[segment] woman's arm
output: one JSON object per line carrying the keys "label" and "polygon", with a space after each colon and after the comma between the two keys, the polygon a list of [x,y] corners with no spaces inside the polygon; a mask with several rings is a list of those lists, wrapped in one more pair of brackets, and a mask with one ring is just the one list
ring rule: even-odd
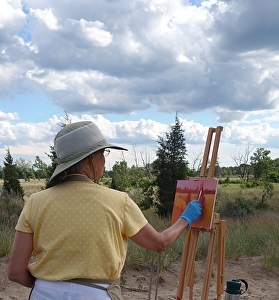
{"label": "woman's arm", "polygon": [[8,278],[12,281],[16,282],[22,285],[30,288],[34,285],[35,279],[29,271],[28,266],[33,250],[33,234],[16,231],[15,237],[9,261],[8,270]]}
{"label": "woman's arm", "polygon": [[157,252],[162,252],[169,248],[179,237],[188,225],[187,221],[181,218],[176,221],[177,222],[162,232],[161,233],[155,230],[149,223],[144,226],[139,232],[130,238],[134,242],[143,248]]}
{"label": "woman's arm", "polygon": [[159,253],[164,251],[170,247],[179,237],[181,235],[185,228],[190,226],[192,222],[194,222],[201,215],[202,211],[202,207],[198,200],[192,200],[188,205],[178,220],[171,226],[162,232],[160,233],[153,228],[150,224],[145,225],[138,233],[131,237],[131,240],[137,244],[142,247]]}

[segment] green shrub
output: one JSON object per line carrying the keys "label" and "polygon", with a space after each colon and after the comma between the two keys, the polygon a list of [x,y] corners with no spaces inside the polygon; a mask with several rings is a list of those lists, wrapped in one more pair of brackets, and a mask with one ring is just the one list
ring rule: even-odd
{"label": "green shrub", "polygon": [[0,257],[8,256],[9,255],[11,250],[14,237],[14,233],[15,233],[14,229],[6,226],[5,227],[2,223],[0,230]]}
{"label": "green shrub", "polygon": [[245,217],[254,213],[255,209],[255,202],[250,199],[242,198],[244,197],[239,196],[234,200],[230,200],[226,201],[223,205],[219,207],[220,211],[220,215],[223,217],[231,217],[235,218],[242,217],[240,218]]}
{"label": "green shrub", "polygon": [[17,196],[16,194],[10,195],[7,193],[3,192],[1,196],[0,197],[0,228],[2,227],[13,228],[16,224],[18,217],[19,216],[23,206],[23,202],[21,196]]}

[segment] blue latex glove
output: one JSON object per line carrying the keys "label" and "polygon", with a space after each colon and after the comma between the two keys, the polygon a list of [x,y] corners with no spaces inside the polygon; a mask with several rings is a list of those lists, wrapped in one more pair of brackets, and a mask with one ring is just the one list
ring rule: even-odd
{"label": "blue latex glove", "polygon": [[199,218],[202,212],[202,207],[198,200],[192,200],[187,206],[186,208],[180,217],[181,218],[185,219],[188,223],[187,229],[196,219],[198,219]]}

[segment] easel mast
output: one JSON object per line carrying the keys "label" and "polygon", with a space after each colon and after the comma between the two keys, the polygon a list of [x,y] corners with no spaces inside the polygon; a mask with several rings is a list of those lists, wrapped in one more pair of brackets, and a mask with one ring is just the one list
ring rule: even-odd
{"label": "easel mast", "polygon": [[[214,255],[214,248],[216,241],[216,237],[218,232],[218,251],[217,274],[217,287],[216,285],[217,300],[220,300],[224,290],[224,272],[225,250],[226,220],[220,220],[220,217],[218,213],[213,213],[213,224],[211,229],[207,230],[210,234],[207,257],[206,264],[205,275],[203,284],[201,300],[208,300],[209,289]],[[189,288],[189,300],[193,300],[194,284],[194,267],[199,235],[200,232],[205,230],[192,227],[188,229],[184,246],[180,275],[177,293],[177,300],[181,300],[183,296],[184,287],[186,284]],[[211,157],[210,164],[207,177],[213,178],[216,164],[220,138],[223,127],[219,126],[215,128],[209,128],[200,174],[200,177],[206,177],[206,174],[213,135],[215,132],[215,137]]]}

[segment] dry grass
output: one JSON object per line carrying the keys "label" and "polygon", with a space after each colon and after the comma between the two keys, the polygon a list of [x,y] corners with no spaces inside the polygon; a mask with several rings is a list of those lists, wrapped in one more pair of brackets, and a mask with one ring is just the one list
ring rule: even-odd
{"label": "dry grass", "polygon": [[[31,179],[30,181],[26,181],[22,179],[20,179],[20,183],[24,191],[25,196],[24,197],[25,199],[31,195],[31,194],[36,192],[44,188],[45,188],[45,181],[44,179],[40,180],[34,179],[36,180]],[[0,179],[0,188],[2,188],[3,183],[3,179]]]}
{"label": "dry grass", "polygon": [[[264,257],[264,266],[270,269],[279,269],[279,254],[278,250],[279,240],[279,201],[278,197],[279,193],[279,185],[275,185],[275,195],[268,201],[269,209],[258,211],[252,216],[238,220],[232,219],[227,219],[226,248],[226,257],[238,258],[244,256],[260,256]],[[261,197],[262,189],[259,187],[251,189],[246,189],[234,184],[235,185],[219,185],[218,190],[216,207],[218,208],[218,201],[222,202],[240,195],[245,198],[254,199],[254,201],[259,201]],[[133,243],[129,243],[128,255],[126,263],[126,267],[132,267],[136,269],[141,269],[150,265],[152,257],[149,251],[144,250]],[[161,256],[161,267],[167,267],[179,259],[182,253],[184,240],[185,236],[182,236],[172,247]],[[10,249],[14,230],[6,226],[2,226],[0,232],[0,256],[8,254]],[[159,232],[171,225],[169,220],[159,218],[152,210],[144,212],[149,221]],[[27,198],[31,194],[44,188],[45,184],[44,180],[33,180],[29,182],[20,181]],[[208,242],[207,235],[202,234],[200,238],[197,252],[198,258],[203,258],[207,255]],[[0,186],[2,185],[0,180]]]}

